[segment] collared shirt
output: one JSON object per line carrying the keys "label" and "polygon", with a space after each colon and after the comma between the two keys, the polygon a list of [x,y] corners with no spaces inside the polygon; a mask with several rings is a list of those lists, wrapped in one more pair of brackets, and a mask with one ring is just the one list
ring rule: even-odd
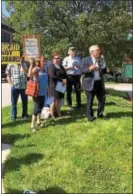
{"label": "collared shirt", "polygon": [[75,65],[79,66],[80,68],[81,62],[77,56],[71,57],[72,56],[68,56],[64,58],[63,63],[64,64],[62,64],[64,68],[67,67],[74,67],[74,69],[68,70],[66,70],[67,74],[70,75],[80,75],[81,74],[81,70],[77,67]]}
{"label": "collared shirt", "polygon": [[[6,67],[6,72],[5,72],[8,76],[8,73],[11,77],[11,80],[13,84],[13,87],[17,89],[25,89],[26,87],[27,80],[27,76],[26,73],[24,73],[21,66],[20,65],[12,64],[8,64],[7,69]],[[23,64],[25,68],[28,68],[26,63]]]}
{"label": "collared shirt", "polygon": [[[102,69],[106,67],[106,64],[104,59],[102,58],[100,58],[100,60],[95,59],[97,58],[92,57],[93,64],[98,67],[99,67],[99,62],[100,64],[100,68]],[[95,70],[94,73],[94,79],[95,81],[100,80],[101,80],[100,74],[99,70]]]}

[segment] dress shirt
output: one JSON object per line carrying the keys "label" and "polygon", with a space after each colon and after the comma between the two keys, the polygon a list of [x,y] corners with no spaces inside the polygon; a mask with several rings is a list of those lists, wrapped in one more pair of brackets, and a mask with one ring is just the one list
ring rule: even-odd
{"label": "dress shirt", "polygon": [[[99,62],[100,64],[100,68],[103,69],[106,67],[106,64],[104,59],[102,58],[99,59],[99,60],[93,57],[92,58],[93,64],[98,67],[99,67]],[[101,80],[100,74],[99,70],[95,70],[94,73],[94,79],[95,81],[100,80]]]}
{"label": "dress shirt", "polygon": [[[80,68],[79,70],[81,63],[81,62],[77,56],[71,57],[73,56],[68,56],[64,58],[63,62],[63,66],[64,68],[67,67],[74,67],[74,69],[68,70],[66,70],[67,74],[70,75],[80,75],[81,73]],[[79,66],[79,68],[75,66],[75,65]]]}

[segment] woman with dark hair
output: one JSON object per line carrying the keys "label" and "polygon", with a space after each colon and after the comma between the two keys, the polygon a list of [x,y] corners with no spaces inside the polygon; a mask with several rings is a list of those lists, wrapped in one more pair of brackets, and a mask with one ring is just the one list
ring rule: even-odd
{"label": "woman with dark hair", "polygon": [[60,92],[56,90],[56,85],[57,87],[58,82],[61,82],[63,86],[67,84],[67,76],[66,72],[64,68],[61,64],[61,61],[59,53],[54,53],[52,57],[52,62],[51,66],[50,66],[48,71],[49,79],[49,96],[53,96],[54,97],[54,101],[51,106],[51,113],[52,117],[59,116],[61,116],[60,108],[61,106],[61,102],[63,98],[64,100],[64,93]]}
{"label": "woman with dark hair", "polygon": [[31,125],[31,129],[33,132],[37,130],[37,127],[42,126],[41,119],[41,111],[44,105],[45,97],[47,93],[48,78],[47,73],[45,70],[45,66],[46,62],[44,57],[43,56],[40,58],[30,60],[30,65],[28,75],[30,78],[31,76],[33,80],[39,83],[39,90],[38,95],[37,97],[33,97],[34,106],[32,118]]}

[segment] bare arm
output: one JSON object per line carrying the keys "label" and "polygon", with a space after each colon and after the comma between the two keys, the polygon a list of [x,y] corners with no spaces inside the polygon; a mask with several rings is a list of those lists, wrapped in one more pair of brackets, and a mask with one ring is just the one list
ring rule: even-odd
{"label": "bare arm", "polygon": [[27,74],[28,73],[28,69],[26,67],[25,69],[24,63],[24,59],[22,57],[20,61],[20,66],[21,66],[24,73]]}
{"label": "bare arm", "polygon": [[33,63],[34,62],[30,61],[30,66],[28,72],[28,77],[36,76],[37,71],[38,73],[38,68],[37,67],[33,67]]}
{"label": "bare arm", "polygon": [[8,73],[6,78],[11,87],[13,86],[13,85],[10,74],[9,75]]}

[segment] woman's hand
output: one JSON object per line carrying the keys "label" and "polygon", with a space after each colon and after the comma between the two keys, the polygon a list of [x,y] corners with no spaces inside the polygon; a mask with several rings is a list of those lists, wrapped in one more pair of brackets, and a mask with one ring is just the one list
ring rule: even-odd
{"label": "woman's hand", "polygon": [[66,85],[67,84],[67,80],[65,79],[62,80],[63,85]]}
{"label": "woman's hand", "polygon": [[34,65],[34,60],[31,58],[29,61],[31,67],[35,66]]}

